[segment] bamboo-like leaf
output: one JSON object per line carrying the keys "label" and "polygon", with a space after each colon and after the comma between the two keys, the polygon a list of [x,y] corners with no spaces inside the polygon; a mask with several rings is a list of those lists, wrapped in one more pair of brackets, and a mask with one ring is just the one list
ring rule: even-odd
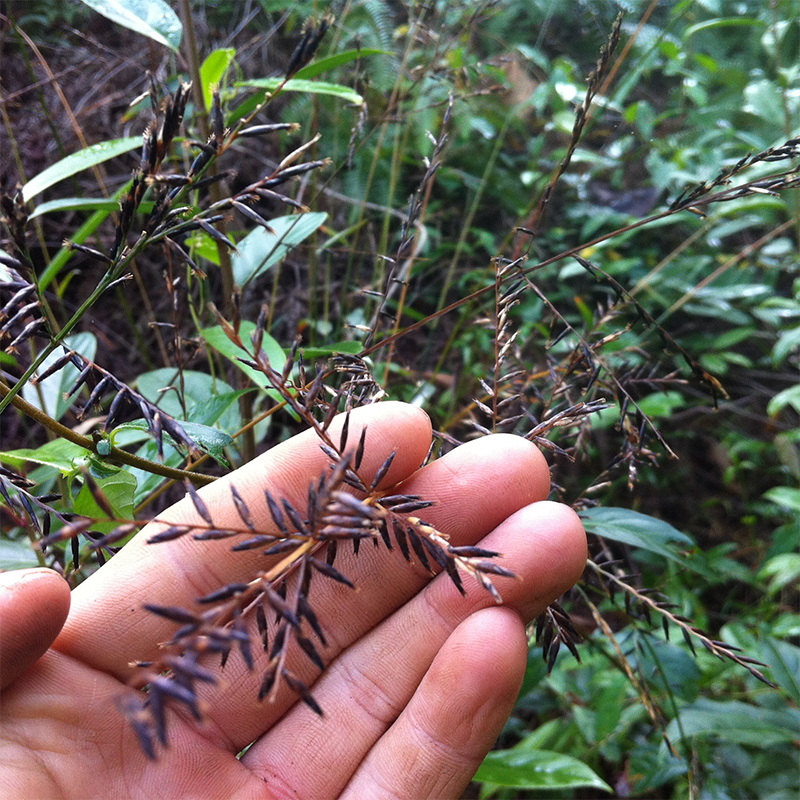
{"label": "bamboo-like leaf", "polygon": [[[81,371],[71,363],[66,365],[59,371],[40,381],[37,387],[27,383],[21,391],[24,399],[57,420],[61,419],[70,407],[71,401],[64,398]],[[68,349],[76,351],[90,360],[94,359],[97,347],[96,337],[91,333],[83,332],[66,337],[64,344]],[[41,365],[42,374],[63,355],[63,351],[56,350]]]}
{"label": "bamboo-like leaf", "polygon": [[271,229],[260,227],[255,229],[237,243],[238,253],[233,255],[232,262],[234,277],[237,285],[243,287],[285,257],[290,249],[300,244],[320,227],[328,216],[323,212],[310,212],[305,214],[284,216],[267,220]]}
{"label": "bamboo-like leaf", "polygon": [[[73,197],[58,199],[41,203],[32,211],[28,219],[30,220],[45,214],[64,211],[96,211],[101,210],[112,214],[119,209],[119,202],[112,199],[92,198],[79,198]],[[140,204],[139,209],[142,213],[151,213],[154,203],[147,201]]]}
{"label": "bamboo-like leaf", "polygon": [[117,24],[130,29],[172,49],[177,52],[180,46],[182,35],[182,26],[180,20],[170,6],[165,0],[82,0],[83,3]]}
{"label": "bamboo-like leaf", "polygon": [[632,546],[644,549],[658,554],[679,564],[683,567],[694,569],[691,563],[680,554],[679,545],[686,549],[694,546],[693,539],[662,520],[627,509],[610,507],[596,507],[581,512],[581,517],[588,532]]}
{"label": "bamboo-like leaf", "polygon": [[555,789],[568,789],[582,787],[605,791],[613,794],[613,790],[589,767],[577,759],[561,753],[521,746],[516,748],[494,751],[488,754],[475,777],[475,780],[498,786],[546,790]]}
{"label": "bamboo-like leaf", "polygon": [[8,540],[4,538],[0,540],[0,569],[5,570],[15,570],[33,567],[37,567],[39,563],[29,541]]}
{"label": "bamboo-like leaf", "polygon": [[297,92],[312,94],[318,94],[334,96],[356,105],[361,105],[363,98],[358,92],[349,87],[338,84],[320,81],[314,81],[294,78],[283,83],[283,78],[262,78],[236,82],[234,86],[264,89],[272,93],[280,87],[282,91]]}
{"label": "bamboo-like leaf", "polygon": [[340,66],[362,58],[374,55],[392,55],[391,51],[372,48],[362,48],[342,52],[325,58],[319,59],[299,70],[295,75],[294,80],[305,79],[309,79]]}
{"label": "bamboo-like leaf", "polygon": [[128,137],[101,142],[67,156],[44,170],[25,184],[22,191],[24,201],[28,201],[42,192],[69,177],[84,170],[141,146],[142,141],[141,137]]}
{"label": "bamboo-like leaf", "polygon": [[209,54],[202,63],[200,70],[200,75],[206,111],[212,107],[212,88],[221,81],[234,59],[236,54],[235,48],[218,48]]}

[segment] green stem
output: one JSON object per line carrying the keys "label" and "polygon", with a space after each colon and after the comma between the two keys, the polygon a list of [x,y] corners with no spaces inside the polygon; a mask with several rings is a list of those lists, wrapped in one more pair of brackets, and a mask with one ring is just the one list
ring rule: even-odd
{"label": "green stem", "polygon": [[59,437],[67,440],[91,452],[106,460],[114,461],[174,480],[189,480],[196,484],[204,485],[215,481],[215,477],[171,467],[153,462],[112,446],[108,455],[99,456],[95,442],[90,438],[79,434],[55,420],[35,406],[20,397],[14,397],[11,393],[13,389],[0,382],[0,394],[10,397],[14,407]]}

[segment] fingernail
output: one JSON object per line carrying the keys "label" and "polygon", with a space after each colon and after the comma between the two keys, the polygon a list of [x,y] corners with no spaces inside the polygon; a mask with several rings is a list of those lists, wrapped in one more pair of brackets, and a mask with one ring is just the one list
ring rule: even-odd
{"label": "fingernail", "polygon": [[45,576],[52,574],[57,574],[52,570],[45,568],[31,568],[27,569],[16,570],[0,573],[0,589],[13,590],[17,588],[26,581],[41,579]]}

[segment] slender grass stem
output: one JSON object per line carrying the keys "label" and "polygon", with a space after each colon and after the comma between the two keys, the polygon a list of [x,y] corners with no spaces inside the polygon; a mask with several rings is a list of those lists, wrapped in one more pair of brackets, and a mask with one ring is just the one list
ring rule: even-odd
{"label": "slender grass stem", "polygon": [[14,407],[59,438],[69,441],[93,453],[103,459],[133,467],[174,480],[189,480],[199,485],[212,483],[217,478],[190,471],[174,468],[145,459],[112,446],[108,454],[100,456],[97,451],[96,443],[90,438],[77,433],[63,425],[20,397],[12,395],[9,387],[0,382],[0,392],[6,399],[10,397]]}

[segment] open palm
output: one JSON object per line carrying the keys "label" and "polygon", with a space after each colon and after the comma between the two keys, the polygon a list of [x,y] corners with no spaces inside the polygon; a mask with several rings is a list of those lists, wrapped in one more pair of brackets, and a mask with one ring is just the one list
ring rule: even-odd
{"label": "open palm", "polygon": [[[463,598],[445,575],[432,578],[382,547],[341,554],[336,566],[356,584],[356,589],[321,580],[310,597],[327,638],[325,673],[299,658],[296,667],[325,713],[318,717],[286,688],[271,702],[258,703],[259,665],[250,673],[240,659],[232,656],[217,684],[202,691],[205,719],[200,725],[182,707],[168,712],[169,747],[153,762],[142,753],[133,731],[113,705],[127,691],[131,660],[152,657],[175,625],[142,610],[143,603],[190,607],[194,599],[232,581],[249,579],[261,557],[251,551],[233,553],[225,543],[197,542],[189,538],[148,546],[149,527],[71,594],[56,573],[38,570],[0,575],[1,675],[4,688],[0,710],[0,780],[6,796],[18,798],[307,798],[457,798],[494,741],[513,707],[528,657],[524,625],[579,577],[585,560],[585,541],[579,520],[569,508],[545,500],[549,490],[549,471],[537,448],[519,437],[491,436],[463,446],[418,471],[430,441],[430,423],[422,411],[399,403],[382,403],[352,412],[351,437],[369,426],[362,473],[373,474],[393,449],[398,451],[383,485],[403,482],[403,491],[437,501],[425,516],[457,545],[480,543],[505,555],[502,562],[522,579],[496,579],[505,604],[497,608],[489,594],[467,579]],[[328,463],[313,434],[301,434],[200,492],[218,527],[237,524],[229,493],[233,484],[251,509],[257,530],[275,529],[263,498],[265,488],[302,508],[308,484]],[[184,499],[159,517],[165,522],[200,523],[192,502]]]}

